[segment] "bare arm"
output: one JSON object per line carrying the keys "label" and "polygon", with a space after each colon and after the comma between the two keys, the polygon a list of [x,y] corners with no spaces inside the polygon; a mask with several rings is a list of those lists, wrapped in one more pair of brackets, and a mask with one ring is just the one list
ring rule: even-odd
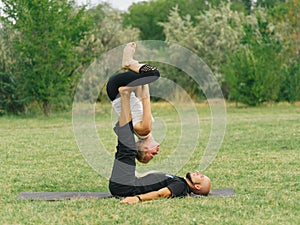
{"label": "bare arm", "polygon": [[171,192],[169,189],[170,188],[165,187],[157,191],[150,192],[136,196],[127,197],[122,200],[121,203],[126,204],[132,204],[137,203],[140,201],[147,201],[156,199],[161,198],[166,198],[170,197],[172,193]]}
{"label": "bare arm", "polygon": [[140,135],[146,135],[150,133],[152,129],[152,120],[151,105],[150,100],[149,85],[147,84],[148,85],[144,85],[138,88],[137,93],[137,97],[141,100],[143,108],[143,117],[142,121],[136,124],[134,128],[136,132]]}
{"label": "bare arm", "polygon": [[121,113],[119,119],[119,125],[122,126],[126,124],[132,120],[131,116],[130,103],[130,94],[133,89],[134,88],[126,87],[121,87],[120,86],[119,91],[122,101]]}

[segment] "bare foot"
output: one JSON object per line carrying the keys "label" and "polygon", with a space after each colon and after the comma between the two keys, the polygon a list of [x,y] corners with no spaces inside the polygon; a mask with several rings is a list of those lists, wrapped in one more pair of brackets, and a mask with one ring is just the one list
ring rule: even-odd
{"label": "bare foot", "polygon": [[128,43],[125,47],[123,51],[122,68],[126,69],[131,65],[129,64],[133,64],[135,60],[134,61],[133,56],[135,52],[136,47],[136,43],[135,42],[132,42]]}
{"label": "bare foot", "polygon": [[122,68],[124,69],[128,69],[137,73],[139,73],[139,69],[145,64],[140,64],[137,60],[133,59],[133,56],[135,52],[136,47],[136,43],[134,42],[129,42],[125,47],[123,51]]}

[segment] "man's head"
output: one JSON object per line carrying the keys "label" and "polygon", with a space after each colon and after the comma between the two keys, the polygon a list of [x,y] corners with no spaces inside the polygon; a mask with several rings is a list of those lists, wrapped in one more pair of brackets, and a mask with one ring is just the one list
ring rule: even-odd
{"label": "man's head", "polygon": [[137,150],[137,154],[136,158],[137,158],[139,162],[146,163],[147,163],[158,153],[159,149],[159,143],[156,142],[151,134],[151,132],[146,139],[141,140],[141,139],[136,142]]}
{"label": "man's head", "polygon": [[211,184],[210,179],[206,176],[202,174],[198,171],[197,171],[193,173],[187,173],[186,176],[186,180],[189,186],[194,194],[205,195],[206,195],[210,192],[211,188]]}

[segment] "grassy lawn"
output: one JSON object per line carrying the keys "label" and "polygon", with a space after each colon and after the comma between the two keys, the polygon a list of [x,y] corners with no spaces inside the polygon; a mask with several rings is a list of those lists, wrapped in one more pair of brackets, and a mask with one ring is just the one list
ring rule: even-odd
{"label": "grassy lawn", "polygon": [[[15,197],[22,191],[108,191],[107,180],[93,170],[88,164],[77,147],[73,131],[71,114],[59,114],[46,118],[42,116],[34,117],[0,117],[0,152],[1,156],[0,187],[0,224],[231,224],[300,224],[300,105],[281,104],[254,108],[236,108],[228,105],[227,112],[227,125],[225,137],[221,148],[215,160],[205,172],[211,178],[214,189],[232,187],[236,193],[236,197],[230,198],[201,198],[163,199],[132,205],[120,205],[118,199],[86,200],[53,201],[55,202],[19,200]],[[189,170],[195,170],[199,167],[199,163],[203,149],[210,130],[209,108],[205,106],[198,106],[203,138],[199,139],[199,151],[195,151],[191,159],[177,175],[183,176]],[[113,152],[116,143],[116,139],[111,130],[111,116],[110,105],[97,106],[97,128],[104,145]],[[180,124],[171,122],[177,120],[176,112],[170,107],[159,103],[152,106],[155,118],[160,117],[165,120],[168,128],[168,138],[177,137],[172,134]],[[163,141],[160,152],[156,159],[157,162],[165,157],[173,146]]]}

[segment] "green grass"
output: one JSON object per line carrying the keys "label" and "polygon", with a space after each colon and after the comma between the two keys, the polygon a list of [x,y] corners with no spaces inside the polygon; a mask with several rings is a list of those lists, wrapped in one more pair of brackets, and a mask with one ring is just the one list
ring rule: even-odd
{"label": "green grass", "polygon": [[[236,197],[230,198],[203,198],[163,199],[132,205],[120,205],[118,199],[86,200],[70,200],[53,202],[20,200],[15,198],[21,191],[108,191],[107,180],[95,172],[87,163],[78,149],[73,132],[71,114],[58,114],[47,118],[40,116],[36,118],[0,116],[1,137],[0,148],[1,159],[0,183],[0,224],[231,224],[300,224],[300,174],[299,170],[300,160],[300,105],[292,105],[282,104],[255,108],[236,108],[228,105],[227,112],[227,128],[223,144],[217,157],[205,172],[211,179],[214,189],[226,187],[231,187],[235,189]],[[98,106],[96,119],[98,131],[106,148],[113,152],[116,141],[111,129],[110,105]],[[199,146],[199,151],[195,151],[194,156],[177,175],[183,176],[187,170],[194,170],[198,168],[202,150],[208,137],[210,124],[208,108],[200,105],[198,109],[203,131]],[[167,121],[169,140],[175,139],[179,123],[171,121],[178,120],[176,114],[172,108],[166,105],[154,104],[153,109],[155,117],[161,117]],[[166,156],[173,146],[163,141],[160,153],[155,160],[158,162]]]}

